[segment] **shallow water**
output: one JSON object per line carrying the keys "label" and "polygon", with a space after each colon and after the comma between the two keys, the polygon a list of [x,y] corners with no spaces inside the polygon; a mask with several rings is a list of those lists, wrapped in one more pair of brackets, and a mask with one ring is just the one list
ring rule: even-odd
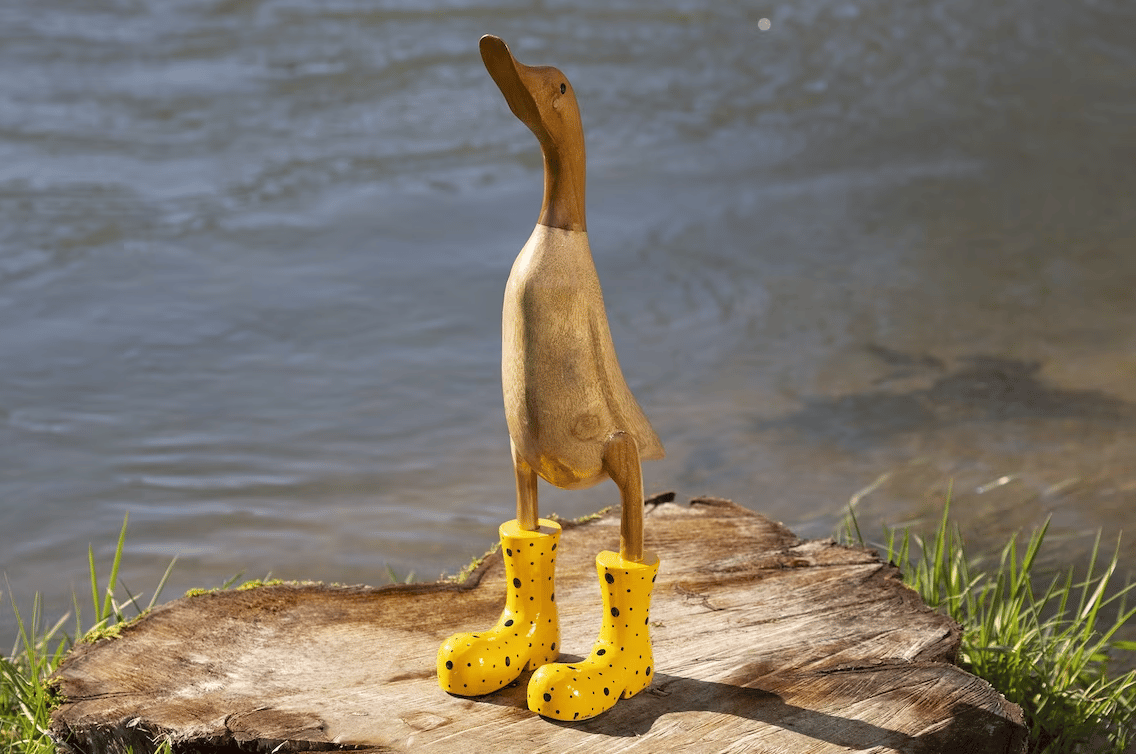
{"label": "shallow water", "polygon": [[[145,601],[170,559],[178,558],[167,597],[238,574],[384,584],[390,569],[427,580],[485,550],[513,509],[512,475],[500,391],[500,304],[505,278],[540,208],[540,158],[534,138],[509,113],[476,53],[480,34],[500,34],[523,62],[557,64],[571,79],[581,101],[589,155],[588,225],[615,341],[628,380],[669,451],[645,468],[647,490],[731,497],[809,536],[828,536],[853,498],[864,528],[933,520],[953,483],[953,510],[979,550],[1053,515],[1050,565],[1082,560],[1099,528],[1108,542],[1136,523],[1136,85],[1135,6],[1125,2],[910,2],[666,3],[375,2],[126,0],[83,5],[54,0],[0,11],[0,204],[0,564],[20,605],[40,590],[53,617],[86,589],[88,542],[104,570],[124,515],[131,514],[123,581]],[[617,501],[611,484],[571,494],[542,485],[542,511],[575,517]],[[14,626],[7,604],[0,611],[2,639]],[[1120,544],[1126,565],[1136,562],[1132,537]]]}

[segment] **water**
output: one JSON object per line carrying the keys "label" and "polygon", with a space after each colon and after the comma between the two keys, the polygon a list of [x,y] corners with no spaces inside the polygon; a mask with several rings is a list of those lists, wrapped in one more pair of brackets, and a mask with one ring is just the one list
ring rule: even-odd
{"label": "water", "polygon": [[[645,467],[647,490],[731,497],[809,536],[827,536],[853,497],[865,528],[933,520],[953,483],[954,511],[980,550],[1053,515],[1051,565],[1082,561],[1098,528],[1109,543],[1136,521],[1136,49],[1132,3],[1042,0],[913,4],[903,0],[698,3],[347,2],[126,0],[83,4],[46,0],[0,10],[0,269],[0,564],[20,605],[40,590],[53,618],[87,590],[87,545],[92,545],[104,579],[122,517],[131,514],[123,581],[145,601],[171,558],[179,557],[166,596],[244,575],[385,584],[388,569],[428,580],[484,551],[513,510],[512,474],[499,385],[500,307],[505,278],[538,213],[541,179],[536,140],[510,115],[476,53],[480,34],[500,34],[524,63],[559,65],[581,98],[589,157],[588,224],[616,344],[628,380],[669,451]],[[541,485],[542,512],[576,517],[617,501],[611,484],[572,494]],[[7,604],[0,612],[0,639],[15,630]],[[1127,565],[1136,553],[1132,536],[1120,544]]]}

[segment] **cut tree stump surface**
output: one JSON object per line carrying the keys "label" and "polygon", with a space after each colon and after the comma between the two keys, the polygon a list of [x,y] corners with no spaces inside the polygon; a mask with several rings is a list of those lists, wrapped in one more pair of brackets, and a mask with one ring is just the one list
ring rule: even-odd
{"label": "cut tree stump surface", "polygon": [[[646,543],[662,560],[650,611],[657,672],[650,688],[590,721],[562,724],[529,713],[524,699],[529,672],[497,694],[465,699],[444,693],[435,679],[436,649],[450,633],[491,627],[504,603],[502,556],[489,556],[466,582],[367,587],[279,585],[185,597],[157,608],[113,637],[73,650],[54,677],[64,703],[53,714],[53,734],[64,748],[89,753],[151,750],[164,737],[180,752],[290,751],[347,748],[381,751],[478,752],[838,752],[1025,752],[1026,738],[1021,711],[986,683],[954,665],[960,630],[950,619],[929,609],[873,551],[801,539],[777,523],[726,500],[698,499],[686,507],[665,502],[647,509]],[[562,628],[562,662],[585,658],[600,627],[600,596],[594,561],[599,550],[618,548],[619,511],[584,523],[564,525],[556,576]]]}

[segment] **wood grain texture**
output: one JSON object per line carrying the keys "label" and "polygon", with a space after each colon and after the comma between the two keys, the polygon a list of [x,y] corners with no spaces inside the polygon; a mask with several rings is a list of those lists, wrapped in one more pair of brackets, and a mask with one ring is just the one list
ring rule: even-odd
{"label": "wood grain texture", "polygon": [[[381,587],[279,586],[187,597],[160,607],[112,639],[75,649],[53,679],[64,702],[53,715],[53,733],[67,750],[91,753],[153,750],[155,739],[169,738],[177,751],[306,750],[348,747],[372,751],[697,752],[1025,752],[1021,712],[985,683],[950,663],[958,649],[959,627],[923,604],[874,553],[821,541],[802,541],[777,523],[726,501],[701,498],[688,507],[665,503],[648,509],[647,545],[663,560],[651,611],[657,673],[650,689],[581,724],[550,722],[525,709],[526,674],[497,694],[464,700],[439,690],[433,669],[438,644],[451,632],[488,626],[496,619],[504,598],[502,558],[491,555],[468,582]],[[619,518],[611,513],[586,524],[564,526],[557,574],[564,660],[587,654],[600,622],[594,557],[618,538]]]}

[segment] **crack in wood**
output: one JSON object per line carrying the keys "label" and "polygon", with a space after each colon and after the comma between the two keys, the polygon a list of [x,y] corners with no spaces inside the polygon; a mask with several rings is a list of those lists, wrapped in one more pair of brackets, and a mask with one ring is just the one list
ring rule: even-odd
{"label": "crack in wood", "polygon": [[676,583],[674,586],[675,591],[683,595],[684,599],[691,599],[698,600],[700,604],[709,611],[713,612],[726,610],[726,608],[722,608],[715,606],[710,603],[708,594],[700,593],[686,588],[680,583]]}

